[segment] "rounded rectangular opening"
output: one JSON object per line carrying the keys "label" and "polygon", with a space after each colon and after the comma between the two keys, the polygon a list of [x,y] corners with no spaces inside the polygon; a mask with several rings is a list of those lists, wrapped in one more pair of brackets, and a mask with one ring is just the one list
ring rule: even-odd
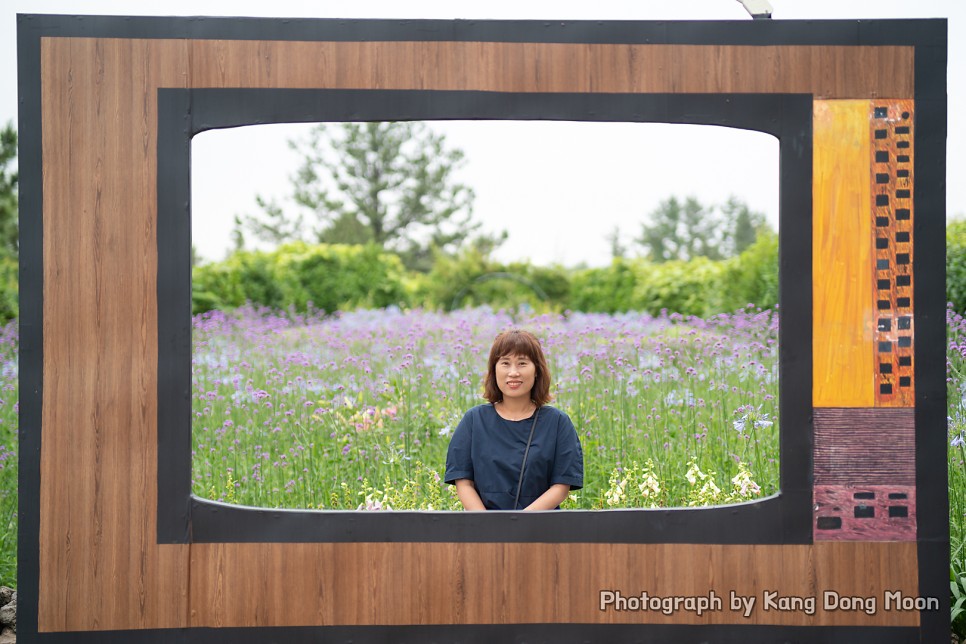
{"label": "rounded rectangular opening", "polygon": [[[778,140],[766,133],[705,125],[539,121],[437,121],[409,123],[279,124],[206,131],[192,138],[192,237],[201,256],[227,258],[201,268],[193,333],[192,492],[202,499],[260,507],[302,509],[461,509],[451,487],[441,485],[447,445],[465,410],[480,403],[488,344],[499,331],[515,324],[532,330],[543,339],[554,378],[554,404],[573,419],[584,448],[585,483],[561,507],[572,509],[708,506],[755,500],[779,493],[777,310],[732,309],[741,295],[753,302],[753,289],[712,302],[736,275],[772,284],[777,299]],[[428,241],[434,230],[424,225],[404,226],[408,195],[424,187],[416,182],[423,151],[438,137],[455,173],[435,185],[452,189],[433,204],[439,212],[464,203],[468,220],[496,247],[480,253],[471,236],[440,248],[433,264],[406,266],[405,245]],[[378,273],[365,263],[342,265],[311,245],[341,242],[374,243],[404,266],[402,284],[379,299],[380,284],[363,284],[357,275]],[[680,288],[680,297],[648,302],[659,287],[682,270],[707,270],[708,276]],[[623,274],[631,281],[624,292],[592,298],[578,291]],[[238,287],[257,302],[230,311],[202,310]],[[238,262],[262,262],[267,284],[244,290],[248,270]],[[770,216],[754,211],[738,193],[768,205]],[[360,284],[336,300],[332,282]],[[420,282],[447,281],[450,288],[427,290]],[[684,308],[685,315],[660,314],[666,306]],[[378,232],[394,226],[393,234],[377,240]]]}

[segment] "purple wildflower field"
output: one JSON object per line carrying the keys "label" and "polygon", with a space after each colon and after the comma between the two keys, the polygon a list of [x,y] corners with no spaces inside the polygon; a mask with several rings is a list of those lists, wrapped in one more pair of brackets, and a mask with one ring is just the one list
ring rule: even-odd
{"label": "purple wildflower field", "polygon": [[[947,387],[949,447],[948,462],[950,521],[951,572],[954,576],[954,589],[958,580],[960,592],[966,592],[966,549],[963,544],[966,539],[966,318],[950,309],[947,312]],[[958,633],[966,635],[966,612],[958,620],[955,609],[953,619],[958,622]],[[965,600],[958,602],[961,608],[966,604]],[[954,605],[958,598],[953,596]]]}
{"label": "purple wildflower field", "polygon": [[[408,508],[459,509],[454,495],[439,483],[450,433],[465,409],[479,402],[486,351],[497,332],[509,326],[526,326],[541,336],[555,377],[554,404],[568,411],[577,426],[584,449],[586,486],[564,505],[573,508],[639,507],[719,503],[777,492],[777,314],[750,310],[705,319],[668,316],[583,314],[543,315],[517,320],[509,313],[478,309],[448,314],[397,310],[360,311],[332,316],[297,316],[245,309],[231,313],[213,312],[194,318],[193,403],[193,489],[199,496],[252,505],[297,508]],[[950,528],[952,571],[966,590],[966,317],[947,312]],[[17,493],[18,321],[0,327],[0,585],[16,584]]]}
{"label": "purple wildflower field", "polygon": [[655,318],[645,314],[544,314],[515,320],[511,314],[482,308],[446,313],[389,309],[342,312],[330,317],[289,315],[248,308],[229,313],[213,312],[196,317],[193,323],[193,489],[196,495],[225,502],[267,507],[334,509],[459,509],[453,489],[440,483],[449,437],[465,410],[482,402],[482,380],[489,345],[498,332],[514,325],[529,328],[541,338],[553,375],[554,404],[569,413],[578,430],[585,457],[585,487],[571,495],[564,508],[600,508],[700,505],[731,502],[778,492],[778,418],[777,313],[751,310],[703,319],[672,314]]}
{"label": "purple wildflower field", "polygon": [[18,505],[18,435],[19,391],[18,381],[19,369],[18,359],[19,349],[18,321],[14,320],[0,327],[0,584],[16,588]]}

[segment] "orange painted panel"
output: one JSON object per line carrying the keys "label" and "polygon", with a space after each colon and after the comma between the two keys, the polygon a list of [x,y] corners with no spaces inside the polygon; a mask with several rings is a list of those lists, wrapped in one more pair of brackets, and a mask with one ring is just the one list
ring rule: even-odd
{"label": "orange painted panel", "polygon": [[875,404],[873,343],[874,295],[869,273],[872,262],[872,223],[869,211],[871,196],[870,177],[869,100],[814,101],[813,127],[813,406],[818,407],[871,407]]}

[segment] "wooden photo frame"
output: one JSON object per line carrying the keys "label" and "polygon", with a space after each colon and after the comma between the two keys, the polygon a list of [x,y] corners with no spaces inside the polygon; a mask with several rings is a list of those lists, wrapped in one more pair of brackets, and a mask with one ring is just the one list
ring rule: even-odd
{"label": "wooden photo frame", "polygon": [[[24,642],[575,641],[920,642],[949,636],[944,345],[946,23],[942,20],[792,22],[549,22],[80,17],[21,15],[18,20],[21,247],[19,634]],[[273,511],[218,504],[192,496],[190,486],[190,137],[209,129],[262,123],[456,118],[694,123],[770,132],[780,141],[781,491],[759,502],[702,509],[514,513]],[[690,610],[696,600],[716,597],[721,609]]]}

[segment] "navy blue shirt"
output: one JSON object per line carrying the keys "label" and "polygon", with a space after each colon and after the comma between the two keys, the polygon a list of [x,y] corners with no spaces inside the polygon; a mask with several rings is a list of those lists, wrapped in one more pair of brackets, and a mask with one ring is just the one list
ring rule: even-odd
{"label": "navy blue shirt", "polygon": [[[487,510],[512,510],[524,453],[533,422],[533,416],[517,421],[509,421],[499,416],[492,404],[487,403],[470,409],[463,417],[450,440],[446,462],[445,483],[454,483],[458,479],[471,479]],[[583,481],[583,455],[577,434],[569,416],[554,407],[544,406],[538,410],[537,420],[528,456],[518,508],[524,509],[555,484],[567,484],[573,489],[581,489]]]}

